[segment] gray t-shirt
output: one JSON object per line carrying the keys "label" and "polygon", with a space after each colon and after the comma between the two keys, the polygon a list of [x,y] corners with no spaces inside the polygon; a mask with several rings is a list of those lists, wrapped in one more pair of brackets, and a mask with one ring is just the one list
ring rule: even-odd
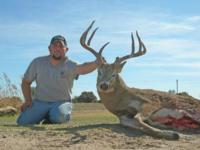
{"label": "gray t-shirt", "polygon": [[78,76],[75,72],[75,68],[77,67],[77,63],[70,60],[66,58],[66,60],[56,65],[52,65],[50,62],[51,56],[42,56],[44,57],[39,57],[33,60],[26,71],[24,75],[24,79],[25,79],[32,82],[32,81],[36,81],[36,91],[34,97],[34,99],[51,102],[58,101],[62,101],[71,100],[71,90],[73,86],[73,82],[76,77]]}

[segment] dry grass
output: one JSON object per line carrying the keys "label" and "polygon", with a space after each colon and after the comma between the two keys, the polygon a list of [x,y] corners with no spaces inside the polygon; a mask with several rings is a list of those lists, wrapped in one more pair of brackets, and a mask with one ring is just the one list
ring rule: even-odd
{"label": "dry grass", "polygon": [[0,108],[8,106],[11,106],[19,110],[20,107],[22,103],[21,99],[17,97],[13,97],[9,98],[10,97],[4,97],[6,98],[1,98],[0,101]]}

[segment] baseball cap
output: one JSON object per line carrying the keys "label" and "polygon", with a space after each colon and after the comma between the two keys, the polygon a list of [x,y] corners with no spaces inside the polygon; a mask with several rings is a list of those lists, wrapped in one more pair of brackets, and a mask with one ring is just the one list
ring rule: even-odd
{"label": "baseball cap", "polygon": [[52,37],[50,44],[52,44],[56,41],[61,41],[63,45],[63,46],[67,47],[67,43],[64,37],[60,35],[55,35],[57,36]]}

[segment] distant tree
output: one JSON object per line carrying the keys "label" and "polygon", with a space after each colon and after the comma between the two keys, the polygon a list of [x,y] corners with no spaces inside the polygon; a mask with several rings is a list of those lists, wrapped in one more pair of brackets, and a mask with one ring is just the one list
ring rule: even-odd
{"label": "distant tree", "polygon": [[89,91],[86,91],[82,92],[80,96],[74,98],[73,102],[82,102],[89,103],[94,102],[98,102],[97,99],[97,97],[93,94],[94,93]]}
{"label": "distant tree", "polygon": [[186,92],[179,92],[181,93],[177,93],[177,95],[185,96],[190,97],[190,95]]}
{"label": "distant tree", "polygon": [[168,91],[168,93],[173,94],[177,93],[176,92],[175,90],[171,89]]}
{"label": "distant tree", "polygon": [[78,103],[78,96],[74,96],[72,99],[73,104],[74,103]]}
{"label": "distant tree", "polygon": [[98,103],[102,103],[102,100],[98,100]]}

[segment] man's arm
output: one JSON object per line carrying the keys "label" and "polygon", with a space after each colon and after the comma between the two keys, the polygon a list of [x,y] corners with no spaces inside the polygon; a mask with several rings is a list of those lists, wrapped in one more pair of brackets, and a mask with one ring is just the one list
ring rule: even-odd
{"label": "man's arm", "polygon": [[31,107],[32,103],[31,90],[31,82],[25,79],[22,80],[22,86],[21,84],[22,91],[25,101],[22,105],[21,107],[21,111],[25,111],[23,110],[27,107]]}
{"label": "man's arm", "polygon": [[25,101],[32,101],[31,94],[31,82],[25,79],[22,80],[22,86],[21,84],[23,94],[25,99]]}
{"label": "man's arm", "polygon": [[75,74],[80,74],[81,75],[89,73],[95,70],[98,66],[98,62],[96,61],[92,61],[94,62],[87,62],[83,64],[77,66],[75,72],[77,73]]}

